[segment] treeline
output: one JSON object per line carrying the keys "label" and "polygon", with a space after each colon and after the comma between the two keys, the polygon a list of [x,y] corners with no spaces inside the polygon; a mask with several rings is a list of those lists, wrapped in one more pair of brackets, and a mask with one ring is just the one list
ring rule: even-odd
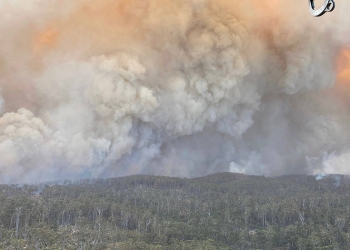
{"label": "treeline", "polygon": [[289,176],[274,178],[269,178],[227,173],[222,173],[194,179],[187,179],[151,176],[134,176],[101,180],[86,180],[56,184],[34,185],[0,185],[0,249],[152,249],[331,249],[350,249],[350,180],[347,176],[332,175],[319,180],[312,176]]}

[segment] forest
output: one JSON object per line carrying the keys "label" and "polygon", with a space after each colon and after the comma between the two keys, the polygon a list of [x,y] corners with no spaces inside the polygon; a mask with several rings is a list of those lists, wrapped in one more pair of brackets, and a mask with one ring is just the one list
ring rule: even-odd
{"label": "forest", "polygon": [[283,176],[274,178],[230,173],[220,173],[192,179],[141,175],[116,178],[73,181],[28,185],[0,185],[0,249],[27,249],[31,250],[58,249],[66,250],[111,249],[133,250],[138,249],[204,249],[288,249],[292,250],[313,249],[350,249],[350,178],[342,175],[314,176]]}

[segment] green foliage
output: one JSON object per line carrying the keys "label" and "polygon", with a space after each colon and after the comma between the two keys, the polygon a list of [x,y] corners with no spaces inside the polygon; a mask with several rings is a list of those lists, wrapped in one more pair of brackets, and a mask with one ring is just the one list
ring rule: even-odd
{"label": "green foliage", "polygon": [[225,173],[194,179],[188,179],[148,176],[134,176],[102,180],[84,180],[73,183],[19,186],[15,185],[0,185],[0,249],[67,249],[150,249],[264,249],[350,249],[350,198],[350,179],[344,176],[329,176],[319,181],[311,176],[287,176],[276,178],[257,177]]}

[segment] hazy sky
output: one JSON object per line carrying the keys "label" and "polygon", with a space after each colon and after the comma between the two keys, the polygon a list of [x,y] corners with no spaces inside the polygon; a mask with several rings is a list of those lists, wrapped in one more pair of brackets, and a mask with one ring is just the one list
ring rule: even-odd
{"label": "hazy sky", "polygon": [[108,177],[135,174],[149,174],[192,177],[216,172],[229,171],[272,176],[285,174],[350,173],[350,1],[338,0],[336,10],[319,18],[311,17],[306,0],[69,0],[0,0],[0,75],[1,97],[0,138],[0,183],[41,181],[74,178]]}

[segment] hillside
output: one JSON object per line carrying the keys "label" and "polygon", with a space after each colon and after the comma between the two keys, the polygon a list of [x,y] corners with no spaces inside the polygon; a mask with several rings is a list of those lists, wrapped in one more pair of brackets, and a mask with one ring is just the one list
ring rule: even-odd
{"label": "hillside", "polygon": [[188,179],[154,176],[133,176],[100,180],[83,180],[76,182],[67,181],[62,184],[20,185],[0,185],[0,249],[350,249],[350,215],[350,177],[338,175],[328,176],[321,179],[310,176],[286,176],[270,178],[229,173],[220,173],[193,179]]}

